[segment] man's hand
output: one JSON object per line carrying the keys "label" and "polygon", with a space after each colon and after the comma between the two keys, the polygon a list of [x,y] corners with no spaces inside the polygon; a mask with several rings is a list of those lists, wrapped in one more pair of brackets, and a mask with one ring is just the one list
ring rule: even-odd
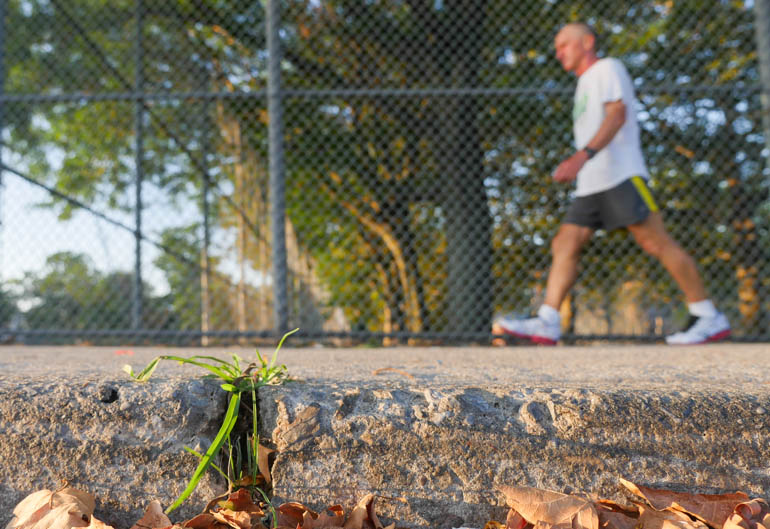
{"label": "man's hand", "polygon": [[553,174],[554,180],[558,182],[571,182],[575,180],[578,173],[588,159],[588,155],[585,151],[580,150],[565,160],[558,166]]}

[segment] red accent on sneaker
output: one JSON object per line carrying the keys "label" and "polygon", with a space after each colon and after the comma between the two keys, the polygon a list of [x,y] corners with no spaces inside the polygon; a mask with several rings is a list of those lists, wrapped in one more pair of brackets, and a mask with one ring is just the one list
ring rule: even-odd
{"label": "red accent on sneaker", "polygon": [[701,343],[709,343],[719,341],[724,339],[730,336],[731,332],[731,329],[727,329],[709,337],[703,342]]}
{"label": "red accent on sneaker", "polygon": [[687,344],[674,344],[675,346],[679,346],[698,345],[717,342],[729,337],[731,333],[731,329],[727,329],[711,336],[700,342],[695,342]]}
{"label": "red accent on sneaker", "polygon": [[546,345],[553,346],[557,345],[557,341],[549,338],[540,336],[532,335],[528,335],[511,331],[503,328],[503,332],[518,338],[525,339],[539,345]]}

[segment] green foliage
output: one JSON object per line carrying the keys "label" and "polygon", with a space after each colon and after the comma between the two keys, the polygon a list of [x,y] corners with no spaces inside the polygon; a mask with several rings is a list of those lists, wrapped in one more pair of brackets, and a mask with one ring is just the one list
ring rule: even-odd
{"label": "green foliage", "polygon": [[[203,378],[214,378],[222,381],[221,388],[230,394],[228,406],[225,416],[218,432],[211,444],[202,456],[188,447],[184,449],[199,457],[200,461],[183,493],[166,509],[166,514],[176,510],[192,493],[208,468],[212,467],[226,477],[231,487],[240,476],[241,466],[233,464],[232,447],[230,451],[230,462],[227,475],[220,468],[213,464],[213,460],[225,444],[232,446],[231,434],[239,416],[242,393],[251,394],[252,404],[252,434],[247,441],[248,452],[247,471],[252,478],[251,484],[255,484],[258,471],[258,420],[256,404],[256,393],[259,388],[268,385],[280,385],[288,379],[288,373],[285,365],[277,363],[277,355],[285,340],[299,329],[296,329],[285,334],[280,341],[269,362],[256,352],[256,362],[249,363],[245,368],[241,368],[241,359],[235,354],[230,362],[211,356],[193,356],[188,358],[169,355],[162,355],[153,359],[140,373],[135,373],[130,365],[124,365],[124,371],[136,382],[147,382],[161,360],[172,360],[184,365],[195,365],[211,372]],[[259,491],[263,496],[265,492]]]}
{"label": "green foliage", "polygon": [[[24,298],[35,300],[34,304],[23,313],[24,323],[29,329],[72,329],[76,330],[103,329],[131,329],[131,304],[134,280],[132,273],[117,271],[104,273],[96,269],[86,255],[69,252],[59,252],[48,256],[42,271],[38,273],[27,273],[20,283]],[[151,285],[144,284],[142,304],[146,307],[143,324],[148,328],[163,329],[174,324],[175,318],[164,297],[153,296]]]}
{"label": "green foliage", "polygon": [[[574,81],[554,60],[552,39],[560,24],[585,19],[600,31],[604,53],[623,59],[637,84],[644,146],[655,195],[676,238],[698,252],[699,263],[710,283],[719,285],[731,315],[738,319],[737,273],[768,261],[770,224],[759,98],[750,88],[758,82],[752,3],[741,1],[542,2],[532,1],[359,2],[288,0],[283,12],[284,80],[287,88],[423,89],[405,96],[332,93],[325,97],[287,97],[285,101],[289,217],[299,249],[313,258],[313,272],[322,280],[328,307],[341,307],[355,330],[486,330],[492,311],[530,311],[549,264],[549,243],[559,223],[571,189],[551,183],[550,172],[572,149],[570,110]],[[266,258],[253,248],[267,238],[266,119],[264,99],[153,103],[147,113],[146,173],[148,181],[182,202],[200,202],[202,168],[238,200],[255,226],[243,262],[261,273],[267,270]],[[65,3],[78,20],[90,21],[80,33],[48,1],[16,2],[9,6],[8,92],[121,91],[136,77],[131,40],[135,32],[132,3],[78,0]],[[255,91],[265,88],[264,13],[260,2],[205,0],[147,7],[144,38],[147,91]],[[28,160],[34,175],[52,180],[69,194],[122,209],[130,205],[133,103],[75,103],[21,108],[7,117],[13,148]],[[631,245],[610,233],[586,250],[590,273],[603,281],[580,283],[579,292],[591,310],[596,300],[620,290],[628,276],[644,268],[654,307],[670,304],[678,295],[669,277]],[[189,266],[163,255],[157,263],[173,286],[170,301],[183,329],[199,327],[200,291]],[[196,262],[201,243],[193,226],[164,234],[165,241]],[[238,225],[238,213],[218,203],[211,222],[229,231]],[[432,89],[468,90],[481,87],[519,89],[515,94],[431,93]],[[232,306],[221,302],[222,325],[232,328]],[[244,184],[234,168],[240,161],[249,177]],[[62,155],[59,163],[42,154],[51,149]],[[96,56],[88,43],[96,43],[105,57]],[[224,300],[225,284],[212,297]],[[107,64],[120,65],[118,76]]]}
{"label": "green foliage", "polygon": [[19,312],[16,302],[15,297],[4,289],[0,289],[0,328],[8,328]]}

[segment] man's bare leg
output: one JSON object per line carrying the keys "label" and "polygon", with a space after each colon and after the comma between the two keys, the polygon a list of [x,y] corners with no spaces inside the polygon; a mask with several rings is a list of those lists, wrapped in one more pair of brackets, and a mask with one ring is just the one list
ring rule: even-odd
{"label": "man's bare leg", "polygon": [[[521,320],[505,316],[498,319],[493,326],[493,334],[507,334],[541,344],[555,345],[561,334],[560,318],[558,310],[564,298],[576,280],[579,259],[582,248],[594,233],[592,229],[572,224],[563,224],[551,243],[552,261],[546,288],[546,299],[539,309],[536,317]],[[505,345],[505,340],[497,340],[492,342],[497,345]]]}
{"label": "man's bare leg", "polygon": [[577,277],[580,256],[582,249],[592,236],[595,231],[590,228],[566,223],[561,225],[551,244],[552,254],[552,262],[547,281],[546,292],[544,303],[558,311],[565,297],[574,284]]}
{"label": "man's bare leg", "polygon": [[727,338],[731,332],[729,321],[724,314],[720,313],[709,299],[694,260],[665,230],[660,212],[654,212],[641,223],[627,227],[639,245],[647,252],[657,258],[671,275],[684,293],[688,303],[688,308],[691,315],[690,321],[686,329],[666,337],[666,343],[674,345],[698,344],[721,340]]}
{"label": "man's bare leg", "polygon": [[669,235],[664,226],[660,212],[653,212],[643,222],[627,227],[637,242],[645,251],[659,260],[664,267],[671,275],[683,292],[688,303],[692,303],[706,300],[708,296],[694,259]]}

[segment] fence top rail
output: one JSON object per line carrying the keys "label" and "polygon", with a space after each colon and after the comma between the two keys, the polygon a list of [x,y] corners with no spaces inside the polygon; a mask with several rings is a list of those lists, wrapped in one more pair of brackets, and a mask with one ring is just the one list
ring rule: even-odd
{"label": "fence top rail", "polygon": [[[572,96],[575,88],[562,86],[548,87],[533,87],[445,87],[423,88],[313,88],[305,89],[287,88],[282,91],[282,97],[289,98],[350,97],[421,97],[488,96],[497,97],[530,95]],[[252,99],[263,99],[267,97],[267,90],[256,90],[252,91],[217,91],[159,92],[115,92],[93,93],[81,92],[59,93],[0,93],[0,103],[80,103],[104,101],[185,101],[193,100]],[[770,89],[764,91],[759,84],[745,85],[741,84],[701,85],[643,85],[637,88],[638,95],[706,93],[731,92],[743,94],[770,93]]]}

